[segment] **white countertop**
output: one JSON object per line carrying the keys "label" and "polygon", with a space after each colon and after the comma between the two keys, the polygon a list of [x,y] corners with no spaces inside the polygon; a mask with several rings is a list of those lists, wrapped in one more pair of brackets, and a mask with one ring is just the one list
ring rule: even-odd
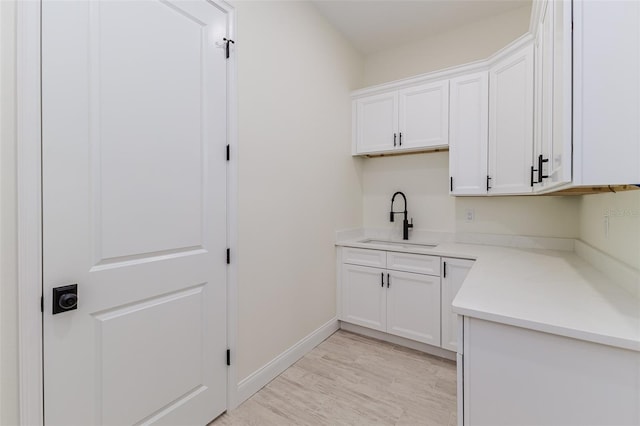
{"label": "white countertop", "polygon": [[476,261],[453,302],[453,310],[462,315],[613,346],[640,352],[640,293],[631,291],[616,283],[571,251],[564,251],[514,248],[474,244],[442,243],[433,248],[414,248],[408,249],[389,246],[366,244],[353,240],[336,243],[344,246],[472,259]]}

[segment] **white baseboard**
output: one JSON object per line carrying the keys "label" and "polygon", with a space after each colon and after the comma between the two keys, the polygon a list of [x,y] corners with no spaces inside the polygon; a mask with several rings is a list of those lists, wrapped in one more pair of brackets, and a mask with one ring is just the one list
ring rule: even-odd
{"label": "white baseboard", "polygon": [[456,353],[434,346],[393,335],[346,322],[340,321],[340,328],[343,330],[362,335],[394,344],[406,347],[450,360],[456,360]]}
{"label": "white baseboard", "polygon": [[236,403],[234,407],[228,407],[232,410],[245,401],[292,365],[339,329],[339,320],[335,317],[308,335],[265,365],[238,383],[238,388],[235,400]]}

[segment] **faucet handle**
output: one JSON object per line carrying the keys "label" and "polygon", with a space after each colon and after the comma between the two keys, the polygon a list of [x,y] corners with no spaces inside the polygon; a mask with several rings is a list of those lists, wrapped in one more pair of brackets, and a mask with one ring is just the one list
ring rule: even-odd
{"label": "faucet handle", "polygon": [[411,222],[408,224],[408,228],[413,228],[413,218],[411,218]]}

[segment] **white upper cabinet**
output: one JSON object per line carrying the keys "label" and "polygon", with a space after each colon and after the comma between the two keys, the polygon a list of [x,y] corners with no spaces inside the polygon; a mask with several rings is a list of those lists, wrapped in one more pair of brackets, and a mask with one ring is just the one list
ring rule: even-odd
{"label": "white upper cabinet", "polygon": [[536,81],[535,102],[534,155],[530,176],[535,191],[547,190],[571,182],[571,149],[572,145],[571,134],[571,80],[572,76],[571,55],[571,2],[546,2],[542,5],[535,45]]}
{"label": "white upper cabinet", "polygon": [[573,138],[574,142],[573,185],[611,185],[640,183],[640,1],[629,1],[610,0],[606,1],[573,1],[573,30]]}
{"label": "white upper cabinet", "polygon": [[449,151],[450,183],[450,193],[456,195],[486,195],[487,158],[488,142],[488,72],[484,71],[452,79],[450,83],[450,146]]}
{"label": "white upper cabinet", "polygon": [[390,90],[383,93],[360,97],[353,100],[354,134],[353,155],[363,155],[394,152],[427,150],[448,145],[449,117],[449,80],[444,80],[433,83],[414,85],[401,89]]}
{"label": "white upper cabinet", "polygon": [[489,138],[488,173],[486,185],[489,194],[523,194],[532,192],[530,176],[533,152],[533,107],[534,81],[533,44],[527,45],[492,65],[490,69],[489,96]]}
{"label": "white upper cabinet", "polygon": [[448,145],[449,123],[449,80],[407,88],[399,91],[399,129],[398,148],[410,149],[436,147]]}
{"label": "white upper cabinet", "polygon": [[372,153],[388,151],[394,149],[398,142],[398,96],[397,92],[392,92],[365,97],[357,100],[355,104],[356,114],[356,148],[358,153]]}

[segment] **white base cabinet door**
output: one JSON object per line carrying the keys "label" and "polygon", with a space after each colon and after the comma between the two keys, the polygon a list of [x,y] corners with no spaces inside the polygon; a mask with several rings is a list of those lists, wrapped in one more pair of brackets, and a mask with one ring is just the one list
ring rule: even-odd
{"label": "white base cabinet door", "polygon": [[387,332],[399,336],[436,346],[440,346],[440,277],[403,272],[389,271],[387,279],[388,286],[387,297]]}
{"label": "white base cabinet door", "polygon": [[346,264],[342,265],[342,320],[359,325],[381,331],[386,331],[386,271],[382,269]]}
{"label": "white base cabinet door", "polygon": [[472,260],[449,258],[442,258],[442,273],[441,298],[442,302],[441,311],[441,327],[442,331],[441,344],[442,348],[454,351],[458,351],[458,315],[452,311],[452,302],[466,277],[474,262]]}

